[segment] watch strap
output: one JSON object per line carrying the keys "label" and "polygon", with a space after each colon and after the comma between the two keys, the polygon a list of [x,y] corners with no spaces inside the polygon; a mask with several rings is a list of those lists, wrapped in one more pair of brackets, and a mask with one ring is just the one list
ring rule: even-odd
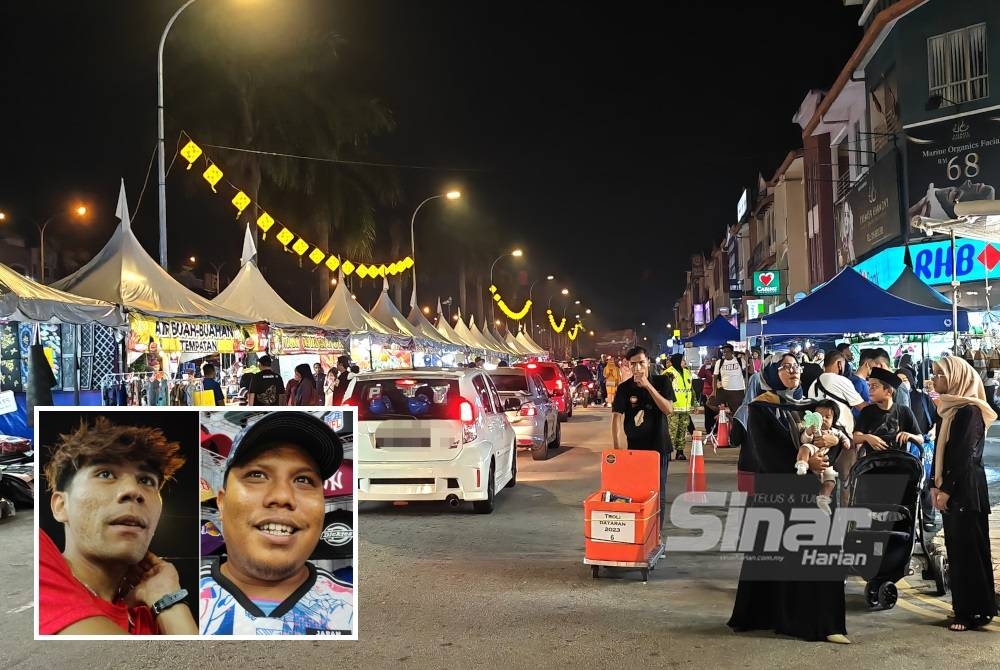
{"label": "watch strap", "polygon": [[158,616],[162,612],[185,599],[188,595],[188,591],[182,588],[172,593],[165,595],[154,603],[151,609],[154,617]]}

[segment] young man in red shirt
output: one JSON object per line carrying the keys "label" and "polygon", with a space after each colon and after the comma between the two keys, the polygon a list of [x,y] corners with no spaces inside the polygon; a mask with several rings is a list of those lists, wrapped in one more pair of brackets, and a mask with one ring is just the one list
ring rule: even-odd
{"label": "young man in red shirt", "polygon": [[184,600],[188,592],[180,587],[177,569],[148,551],[162,512],[161,487],[184,463],[179,444],[167,441],[160,429],[130,425],[116,425],[103,416],[90,425],[84,422],[76,432],[61,437],[43,471],[52,494],[50,503],[54,518],[64,525],[66,540],[62,554],[44,530],[39,533],[39,634],[116,635],[197,634],[197,625]]}

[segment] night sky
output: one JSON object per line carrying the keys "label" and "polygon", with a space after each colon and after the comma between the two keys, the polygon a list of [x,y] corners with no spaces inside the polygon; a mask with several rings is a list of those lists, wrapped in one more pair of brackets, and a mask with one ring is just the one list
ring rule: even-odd
{"label": "night sky", "polygon": [[[208,3],[230,3],[236,11],[258,17],[261,32],[275,27],[274,12],[288,12],[344,37],[340,66],[354,86],[389,105],[398,127],[371,145],[371,160],[438,168],[398,170],[403,197],[398,207],[379,212],[379,245],[388,245],[389,221],[408,221],[414,205],[428,195],[455,187],[463,191],[460,216],[438,202],[421,211],[417,236],[421,304],[457,293],[457,276],[446,254],[456,235],[496,240],[496,255],[521,245],[525,259],[498,263],[501,293],[515,291],[516,269],[527,269],[527,281],[550,273],[595,312],[592,328],[620,328],[669,322],[692,253],[710,249],[733,220],[742,188],[772,174],[788,151],[801,146],[800,129],[790,120],[808,89],[830,87],[860,37],[859,7],[844,8],[842,1],[609,3],[364,0],[202,0],[186,10],[171,31],[166,54],[168,162],[180,128],[197,128],[203,119],[179,118],[170,94],[179,90],[181,31],[195,31]],[[112,232],[119,179],[124,176],[131,207],[139,206],[133,229],[153,256],[157,256],[155,166],[141,203],[138,199],[155,141],[156,49],[161,31],[180,1],[96,0],[92,2],[4,3],[0,11],[0,103],[4,150],[0,170],[0,207],[16,226],[45,216],[77,198],[90,204],[93,215],[85,228],[63,221],[53,224],[45,237],[96,251]],[[231,211],[210,201],[203,181],[175,166],[167,181],[171,266],[191,255],[236,267],[242,236]],[[263,242],[261,264],[273,285],[291,304],[309,312],[311,274],[279,257],[272,239]],[[379,292],[369,280],[358,296],[369,306]],[[212,81],[188,81],[195,89],[210,90]],[[535,303],[549,296],[535,287]]]}

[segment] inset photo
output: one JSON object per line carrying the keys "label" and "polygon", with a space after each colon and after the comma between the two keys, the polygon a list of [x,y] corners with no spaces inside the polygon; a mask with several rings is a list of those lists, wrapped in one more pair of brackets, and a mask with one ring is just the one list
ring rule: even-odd
{"label": "inset photo", "polygon": [[201,413],[201,567],[199,583],[199,627],[201,635],[246,638],[261,636],[339,636],[357,640],[356,598],[354,572],[357,556],[353,535],[357,514],[354,496],[353,452],[355,417],[350,408],[308,410],[235,411],[203,409]]}
{"label": "inset photo", "polygon": [[117,410],[106,408],[38,408],[36,425],[39,460],[36,565],[37,636],[196,635],[199,546],[198,491],[198,412],[194,410]]}

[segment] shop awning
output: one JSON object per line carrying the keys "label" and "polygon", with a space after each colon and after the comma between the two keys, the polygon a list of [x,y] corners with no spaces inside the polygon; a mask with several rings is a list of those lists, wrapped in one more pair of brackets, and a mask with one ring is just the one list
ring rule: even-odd
{"label": "shop awning", "polygon": [[686,345],[697,347],[713,347],[720,346],[729,342],[741,341],[739,330],[735,327],[726,319],[723,316],[719,315],[702,331],[691,337],[683,340]]}
{"label": "shop awning", "polygon": [[127,321],[120,307],[105,301],[82,297],[53,288],[34,281],[23,276],[5,265],[0,264],[0,317],[13,321],[30,321],[75,324],[79,325],[93,323],[98,323],[106,326],[117,327],[126,325]]}
{"label": "shop awning", "polygon": [[[952,312],[947,309],[939,309],[913,303],[888,293],[862,276],[852,268],[848,267],[808,296],[792,305],[761,320],[753,320],[746,323],[747,335],[751,337],[763,335],[767,337],[833,335],[852,333],[925,334],[948,332],[953,329]],[[958,331],[968,331],[968,314],[963,310],[958,311]]]}

